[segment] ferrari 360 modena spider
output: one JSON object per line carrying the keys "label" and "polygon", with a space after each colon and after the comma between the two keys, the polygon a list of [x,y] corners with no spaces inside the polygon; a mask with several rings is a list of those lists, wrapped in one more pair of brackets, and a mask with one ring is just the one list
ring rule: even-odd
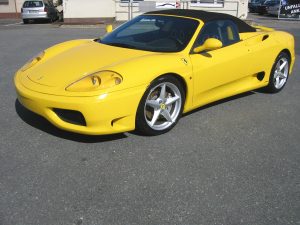
{"label": "ferrari 360 modena spider", "polygon": [[14,81],[19,101],[28,109],[44,117],[57,127],[74,132],[93,135],[118,133],[135,130],[146,135],[155,135],[165,133],[175,126],[182,114],[204,105],[220,99],[263,87],[270,92],[278,92],[285,86],[295,60],[294,39],[291,34],[264,27],[254,27],[235,17],[229,15],[195,10],[183,10],[175,9],[145,13],[122,25],[100,39],[73,40],[56,45],[40,53],[17,71]]}

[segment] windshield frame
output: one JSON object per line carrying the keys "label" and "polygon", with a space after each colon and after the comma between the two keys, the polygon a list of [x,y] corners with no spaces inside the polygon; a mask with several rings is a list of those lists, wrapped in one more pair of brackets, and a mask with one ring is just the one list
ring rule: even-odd
{"label": "windshield frame", "polygon": [[[201,21],[195,18],[178,16],[171,15],[151,14],[146,14],[148,15],[143,14],[143,15],[138,16],[131,20],[123,24],[110,33],[108,33],[100,39],[94,41],[107,45],[118,47],[131,49],[151,52],[170,53],[174,53],[184,51],[189,45],[193,39],[193,38],[197,32],[199,27],[202,23]],[[158,47],[153,46],[149,47],[146,43],[130,42],[125,43],[117,42],[112,41],[121,32],[125,30],[129,27],[133,25],[138,23],[144,19],[165,19],[167,18],[171,21],[172,19],[176,20],[180,20],[185,21],[180,26],[185,23],[191,27],[189,35],[187,34],[186,40],[179,48],[175,49],[161,49]],[[127,37],[131,37],[137,34],[131,34]],[[148,32],[142,32],[141,35]],[[190,20],[193,23],[189,23]],[[154,38],[153,41],[157,41]],[[135,43],[137,45],[131,45]],[[120,40],[122,39],[117,39]]]}

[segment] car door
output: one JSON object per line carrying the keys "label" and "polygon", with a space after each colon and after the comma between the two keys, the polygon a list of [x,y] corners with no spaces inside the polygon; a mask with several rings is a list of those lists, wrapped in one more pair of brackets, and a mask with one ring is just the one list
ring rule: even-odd
{"label": "car door", "polygon": [[190,57],[193,67],[194,89],[193,105],[196,107],[240,92],[243,87],[243,77],[247,76],[248,65],[247,56],[248,50],[243,42],[240,41],[238,31],[236,26],[232,21],[224,20],[208,22],[201,30],[199,35],[195,42],[194,47],[202,45],[206,39],[211,38],[219,39],[222,43],[223,47],[215,50],[198,53],[191,52]]}

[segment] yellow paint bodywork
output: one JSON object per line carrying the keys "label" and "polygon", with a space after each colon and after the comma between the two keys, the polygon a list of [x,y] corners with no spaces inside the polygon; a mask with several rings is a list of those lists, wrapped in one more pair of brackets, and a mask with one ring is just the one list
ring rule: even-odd
{"label": "yellow paint bodywork", "polygon": [[[59,128],[79,133],[95,135],[116,133],[134,130],[136,113],[140,101],[150,83],[158,77],[167,74],[172,74],[180,79],[186,90],[186,99],[183,112],[187,112],[196,108],[214,101],[267,85],[272,66],[279,53],[283,50],[287,50],[291,56],[290,72],[295,61],[294,40],[290,34],[278,31],[266,30],[256,32],[240,34],[241,41],[232,45],[205,53],[196,54],[192,53],[194,42],[204,23],[199,19],[200,24],[190,42],[183,51],[175,53],[159,53],[116,47],[97,43],[90,39],[69,41],[52,47],[46,50],[44,57],[33,66],[25,71],[19,70],[16,74],[14,80],[19,101],[28,109],[46,118],[53,124]],[[95,73],[100,71],[112,71],[122,76],[123,80],[119,85],[95,91],[85,92],[74,92],[65,90],[69,85],[88,75]],[[56,108],[80,111],[86,120],[86,126],[75,125],[64,121],[52,110]],[[257,72],[265,72],[265,77],[261,81],[257,79]],[[267,34],[268,38],[262,41]]]}

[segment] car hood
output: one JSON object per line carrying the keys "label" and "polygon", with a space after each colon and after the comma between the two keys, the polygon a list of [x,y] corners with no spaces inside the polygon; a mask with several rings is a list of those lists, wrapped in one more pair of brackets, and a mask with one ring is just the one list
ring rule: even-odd
{"label": "car hood", "polygon": [[[189,77],[192,72],[192,66],[188,56],[182,52],[174,53],[158,53],[111,46],[95,42],[91,40],[75,40],[56,45],[46,50],[43,58],[36,64],[32,67],[24,71],[19,70],[16,75],[16,79],[26,88],[36,92],[60,96],[97,96],[102,93],[106,93],[125,90],[125,89],[134,88],[138,86],[146,86],[159,75],[171,73],[181,74],[185,77]],[[66,87],[84,77],[96,72],[105,70],[109,70],[120,74],[123,78],[122,84],[96,91],[78,92],[66,91]]]}
{"label": "car hood", "polygon": [[33,68],[29,70],[27,76],[31,81],[44,86],[51,87],[63,87],[63,88],[89,74],[103,70],[109,70],[112,66],[137,58],[142,57],[146,55],[155,54],[155,53],[148,52],[117,47],[106,45],[92,41],[90,41],[57,54],[47,58],[47,50],[44,58],[36,65]]}

